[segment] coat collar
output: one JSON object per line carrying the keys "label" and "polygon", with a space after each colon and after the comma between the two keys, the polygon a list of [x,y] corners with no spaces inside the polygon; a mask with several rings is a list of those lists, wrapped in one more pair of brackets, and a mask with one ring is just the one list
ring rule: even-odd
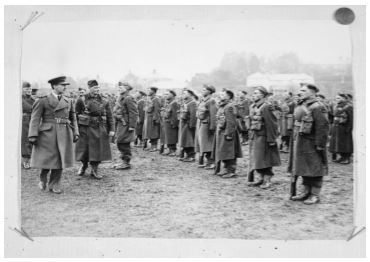
{"label": "coat collar", "polygon": [[257,107],[258,108],[262,106],[266,101],[265,99],[260,99],[259,101],[254,103],[253,106],[253,107]]}
{"label": "coat collar", "polygon": [[53,95],[52,93],[48,95],[47,98],[50,105],[54,110],[55,111],[68,107],[69,103],[68,104],[68,99],[62,95],[62,97],[60,101],[56,98],[54,94]]}

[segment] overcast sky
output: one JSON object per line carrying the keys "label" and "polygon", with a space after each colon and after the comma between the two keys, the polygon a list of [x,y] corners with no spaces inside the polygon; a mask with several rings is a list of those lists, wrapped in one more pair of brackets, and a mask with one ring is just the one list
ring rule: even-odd
{"label": "overcast sky", "polygon": [[276,55],[286,52],[296,52],[303,62],[327,64],[338,63],[340,58],[349,59],[351,54],[350,39],[348,27],[340,25],[331,20],[312,21],[308,20],[301,21],[273,20],[269,21],[243,20],[136,20],[126,21],[70,22],[39,22],[31,24],[24,33],[23,63],[23,79],[30,81],[45,81],[57,75],[64,74],[73,77],[86,77],[93,78],[98,74],[102,80],[114,83],[130,71],[140,76],[150,75],[154,68],[162,75],[181,80],[190,79],[195,73],[208,72],[218,66],[224,53],[229,51],[246,52],[253,52],[259,55]]}

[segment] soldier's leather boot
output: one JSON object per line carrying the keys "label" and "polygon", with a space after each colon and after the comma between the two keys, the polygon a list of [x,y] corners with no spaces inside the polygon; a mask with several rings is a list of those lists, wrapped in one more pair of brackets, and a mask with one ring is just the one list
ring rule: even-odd
{"label": "soldier's leather boot", "polygon": [[82,163],[82,165],[79,169],[77,174],[80,176],[83,176],[84,175],[87,168],[88,168],[88,164],[86,163]]}
{"label": "soldier's leather boot", "polygon": [[142,146],[143,150],[148,150],[147,144],[147,140],[146,139],[143,143],[143,148]]}
{"label": "soldier's leather boot", "polygon": [[213,170],[215,168],[215,164],[213,162],[209,162],[205,167],[206,170]]}
{"label": "soldier's leather boot", "polygon": [[160,147],[159,154],[163,154],[164,152],[164,145],[161,145]]}
{"label": "soldier's leather boot", "polygon": [[266,189],[270,188],[272,184],[271,181],[272,176],[268,175],[264,175],[263,182],[262,186],[261,184],[260,187],[262,189]]}
{"label": "soldier's leather boot", "polygon": [[304,191],[300,194],[296,196],[292,196],[291,199],[293,201],[303,201],[309,198],[310,192],[310,186],[304,185]]}
{"label": "soldier's leather boot", "polygon": [[195,158],[190,156],[191,157],[186,157],[181,161],[186,162],[195,162]]}
{"label": "soldier's leather boot", "polygon": [[117,170],[121,170],[130,169],[131,167],[131,166],[128,160],[123,160],[121,164],[118,165],[114,168]]}
{"label": "soldier's leather boot", "polygon": [[237,176],[236,173],[228,172],[230,173],[225,174],[220,177],[224,178],[232,178]]}
{"label": "soldier's leather boot", "polygon": [[172,149],[170,149],[168,156],[174,157],[175,155],[176,157],[176,150]]}
{"label": "soldier's leather boot", "polygon": [[304,204],[309,205],[315,204],[320,202],[320,197],[319,197],[321,189],[321,188],[316,187],[312,186],[311,189],[311,194],[307,200],[303,201]]}
{"label": "soldier's leather boot", "polygon": [[253,187],[258,187],[263,184],[264,180],[263,181],[263,177],[260,173],[256,172],[255,171],[254,180],[253,182],[248,182],[247,185]]}
{"label": "soldier's leather boot", "polygon": [[150,152],[154,152],[158,150],[157,147],[157,145],[151,145],[151,147],[149,151]]}
{"label": "soldier's leather boot", "polygon": [[95,178],[95,179],[99,179],[99,180],[103,178],[98,172],[98,164],[92,164],[91,167],[91,176]]}
{"label": "soldier's leather boot", "polygon": [[199,154],[199,162],[198,166],[199,168],[203,168],[207,165],[204,163],[204,155],[203,154]]}

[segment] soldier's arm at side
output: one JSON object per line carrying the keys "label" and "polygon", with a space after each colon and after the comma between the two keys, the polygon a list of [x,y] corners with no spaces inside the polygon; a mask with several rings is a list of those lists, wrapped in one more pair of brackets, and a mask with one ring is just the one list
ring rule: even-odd
{"label": "soldier's arm at side", "polygon": [[134,129],[136,128],[138,117],[138,110],[136,101],[131,97],[127,97],[126,102],[129,117],[128,122],[129,128]]}
{"label": "soldier's arm at side", "polygon": [[209,111],[210,117],[209,130],[216,130],[217,122],[217,110],[216,101],[212,99],[211,100],[209,104]]}
{"label": "soldier's arm at side", "polygon": [[110,104],[109,103],[108,101],[105,105],[106,114],[106,118],[107,122],[108,133],[115,130],[114,128],[115,126],[114,120]]}
{"label": "soldier's arm at side", "polygon": [[197,106],[195,102],[191,102],[189,106],[190,106],[189,109],[190,116],[189,123],[189,127],[191,128],[195,128],[196,126],[197,119],[196,116]]}
{"label": "soldier's arm at side", "polygon": [[347,124],[346,122],[347,126],[346,131],[348,133],[352,132],[353,128],[353,108],[354,107],[350,106],[346,108],[347,120]]}
{"label": "soldier's arm at side", "polygon": [[235,132],[237,127],[236,118],[236,112],[233,110],[235,110],[233,106],[229,106],[226,110],[225,108],[225,117],[226,123],[225,132],[225,136],[230,137],[232,138]]}
{"label": "soldier's arm at side", "polygon": [[37,100],[36,101],[33,105],[31,116],[31,120],[30,120],[28,137],[31,138],[33,138],[38,137],[39,127],[41,119],[44,109],[44,99],[46,98],[41,98]]}
{"label": "soldier's arm at side", "polygon": [[276,143],[276,140],[278,136],[278,122],[276,117],[274,113],[272,108],[268,106],[265,106],[263,109],[263,117],[265,121],[264,122],[266,130],[266,138],[268,143]]}
{"label": "soldier's arm at side", "polygon": [[79,133],[77,119],[75,111],[75,105],[72,100],[71,102],[70,100],[70,108],[69,115],[69,119],[71,122],[71,124],[73,128],[73,132],[74,136],[79,136]]}
{"label": "soldier's arm at side", "polygon": [[153,121],[156,123],[160,123],[160,103],[158,98],[154,98],[156,99],[153,99],[153,108],[154,106],[153,113],[154,111],[153,117]]}
{"label": "soldier's arm at side", "polygon": [[173,102],[175,103],[172,103],[171,108],[171,113],[170,122],[173,128],[176,128],[178,125],[179,119],[178,121],[177,112],[179,110],[179,106],[177,102]]}
{"label": "soldier's arm at side", "polygon": [[318,107],[317,107],[312,110],[312,114],[314,121],[315,144],[315,146],[321,148],[325,148],[326,146],[328,136],[329,128],[329,122],[327,117],[326,116],[326,111],[324,107],[320,106]]}

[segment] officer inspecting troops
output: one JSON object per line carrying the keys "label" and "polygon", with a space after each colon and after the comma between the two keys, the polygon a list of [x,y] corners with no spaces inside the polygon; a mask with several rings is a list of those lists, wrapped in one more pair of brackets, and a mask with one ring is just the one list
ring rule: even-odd
{"label": "officer inspecting troops", "polygon": [[165,105],[164,112],[164,117],[163,121],[164,127],[165,142],[166,146],[167,144],[168,152],[163,153],[163,155],[174,156],[176,156],[176,150],[177,150],[176,146],[178,142],[178,135],[179,121],[177,116],[177,112],[179,109],[179,105],[177,101],[176,100],[176,92],[172,90],[170,90],[166,95],[166,99],[167,101]]}
{"label": "officer inspecting troops", "polygon": [[[280,166],[281,162],[277,144],[278,132],[278,124],[277,119],[274,113],[274,106],[265,101],[269,93],[263,85],[255,88],[252,96],[253,102],[250,109],[251,130],[250,134],[249,153],[250,158],[249,161],[249,170],[248,179],[250,183],[249,186],[258,186],[263,189],[271,188],[271,179],[274,174],[272,170],[273,166]],[[254,182],[254,174],[257,170],[257,178]]]}
{"label": "officer inspecting troops", "polygon": [[52,91],[49,95],[42,97],[35,102],[32,112],[28,137],[33,146],[31,160],[31,167],[41,169],[39,186],[41,190],[45,190],[47,186],[47,176],[51,169],[48,187],[50,192],[58,194],[62,193],[60,186],[60,182],[63,169],[73,166],[75,158],[74,157],[73,143],[78,140],[79,135],[76,116],[72,102],[63,95],[68,84],[65,76],[60,76],[52,79],[47,82],[51,85]]}
{"label": "officer inspecting troops", "polygon": [[183,98],[184,100],[180,110],[180,133],[179,146],[183,149],[184,155],[178,160],[185,162],[195,162],[195,133],[197,118],[196,119],[197,103],[194,97],[196,96],[193,90],[185,89],[183,92]]}
{"label": "officer inspecting troops", "polygon": [[130,163],[132,156],[130,143],[135,141],[135,130],[138,120],[138,110],[136,100],[131,96],[130,92],[133,88],[130,84],[121,82],[119,82],[118,86],[120,95],[116,103],[114,110],[114,116],[117,123],[117,130],[116,139],[117,147],[120,152],[122,161],[120,164],[113,166],[117,170],[131,169],[131,165]]}
{"label": "officer inspecting troops", "polygon": [[196,143],[199,148],[200,159],[203,159],[203,156],[206,160],[206,163],[200,163],[197,167],[208,169],[214,169],[214,162],[211,156],[212,151],[213,147],[213,142],[216,129],[216,119],[217,109],[216,102],[212,95],[217,90],[211,85],[204,84],[202,91],[202,97],[199,102],[196,115],[197,121]]}
{"label": "officer inspecting troops", "polygon": [[82,162],[82,165],[78,171],[79,177],[84,175],[89,163],[91,167],[91,176],[97,179],[102,179],[103,177],[98,170],[98,167],[101,161],[111,160],[110,137],[114,137],[114,122],[110,105],[108,100],[104,98],[100,92],[100,86],[96,80],[89,80],[87,84],[90,91],[82,98],[80,97],[76,102],[75,108],[78,122],[80,137],[79,141],[76,144],[76,160]]}
{"label": "officer inspecting troops", "polygon": [[319,90],[315,85],[309,84],[302,84],[299,92],[301,103],[294,111],[294,118],[295,122],[294,135],[291,151],[291,155],[289,167],[292,167],[288,171],[292,172],[292,176],[296,177],[301,176],[304,189],[302,193],[290,198],[294,201],[304,201],[304,204],[314,204],[320,202],[320,193],[323,181],[323,176],[328,175],[328,166],[326,154],[326,147],[329,129],[329,124],[327,110],[323,104],[317,101],[316,94]]}
{"label": "officer inspecting troops", "polygon": [[156,95],[158,88],[156,87],[150,87],[148,90],[148,94],[145,105],[144,109],[145,115],[143,130],[143,139],[150,142],[151,146],[148,152],[153,152],[157,151],[158,141],[160,137],[160,103],[159,99]]}
{"label": "officer inspecting troops", "polygon": [[[237,130],[237,113],[232,101],[234,97],[234,93],[230,90],[227,89],[221,92],[219,106],[216,117],[217,117],[217,128],[214,141],[213,148],[213,156],[216,163],[215,170],[214,174],[222,177],[223,178],[230,178],[236,176],[236,159],[242,157],[242,151],[240,141],[239,134]],[[223,163],[223,167],[221,167],[221,162]]]}
{"label": "officer inspecting troops", "polygon": [[28,137],[29,127],[31,118],[32,108],[35,101],[35,100],[32,96],[32,91],[31,86],[29,82],[23,82],[22,85],[22,122],[21,145],[22,166],[25,170],[30,168],[30,161],[32,149],[32,144],[29,142]]}

